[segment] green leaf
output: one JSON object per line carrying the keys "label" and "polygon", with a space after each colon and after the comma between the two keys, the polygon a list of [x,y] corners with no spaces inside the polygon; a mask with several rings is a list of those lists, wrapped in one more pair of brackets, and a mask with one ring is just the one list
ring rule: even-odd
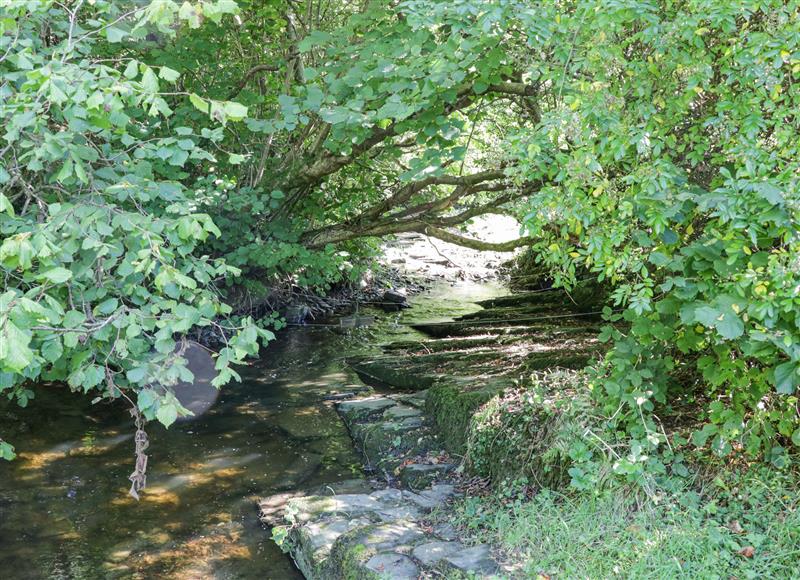
{"label": "green leaf", "polygon": [[71,279],[72,277],[72,272],[66,268],[60,267],[54,267],[44,272],[37,277],[40,279],[45,279],[56,284],[61,284]]}
{"label": "green leaf", "polygon": [[702,306],[695,309],[694,314],[695,321],[700,323],[709,328],[714,328],[718,318],[721,314],[718,310],[709,306]]}
{"label": "green leaf", "polygon": [[744,333],[744,323],[736,314],[731,311],[722,314],[720,318],[716,322],[716,329],[725,339],[732,340],[738,338]]}
{"label": "green leaf", "polygon": [[775,388],[778,393],[789,395],[794,394],[800,382],[797,372],[798,365],[791,361],[779,365],[775,367],[774,372]]}
{"label": "green leaf", "polygon": [[165,66],[161,66],[159,73],[159,77],[169,82],[173,82],[177,80],[180,76],[180,72]]}
{"label": "green leaf", "polygon": [[141,80],[142,86],[145,91],[149,93],[157,93],[159,89],[159,84],[157,78],[151,67],[146,67]]}
{"label": "green leaf", "polygon": [[0,192],[0,213],[5,212],[8,216],[13,217],[15,214],[13,206],[6,196]]}
{"label": "green leaf", "polygon": [[79,326],[84,323],[86,319],[86,315],[82,312],[75,310],[70,310],[65,313],[64,318],[62,323],[65,328],[75,328]]}
{"label": "green leaf", "polygon": [[43,343],[41,349],[41,354],[48,362],[52,363],[58,360],[63,355],[63,349],[60,338],[56,337]]}
{"label": "green leaf", "polygon": [[172,404],[166,403],[168,404],[162,404],[158,409],[156,413],[156,418],[167,428],[173,424],[177,418],[178,415],[176,407]]}
{"label": "green leaf", "polygon": [[121,29],[112,26],[105,29],[105,33],[107,40],[112,43],[117,43],[122,41],[129,33]]}
{"label": "green leaf", "polygon": [[2,328],[0,328],[0,367],[8,371],[15,372],[20,372],[33,362],[33,353],[29,347],[30,340],[30,336],[22,331],[10,320],[6,319]]}
{"label": "green leaf", "polygon": [[138,61],[134,60],[130,60],[127,65],[123,73],[124,76],[129,79],[133,79],[137,77],[139,73],[138,65]]}
{"label": "green leaf", "polygon": [[199,110],[207,115],[209,112],[209,104],[206,100],[194,93],[190,93],[189,98],[190,102]]}
{"label": "green leaf", "polygon": [[247,116],[248,111],[247,107],[236,102],[231,101],[227,101],[223,103],[223,110],[227,118],[236,121],[243,119]]}
{"label": "green leaf", "polygon": [[147,367],[142,366],[136,367],[127,371],[126,376],[131,383],[138,384],[142,383],[147,377],[148,373]]}
{"label": "green leaf", "polygon": [[156,395],[154,391],[150,389],[144,389],[138,392],[137,399],[137,405],[140,410],[144,412],[145,411],[153,406],[157,399]]}
{"label": "green leaf", "polygon": [[13,460],[16,456],[14,451],[14,447],[9,444],[5,442],[0,440],[0,458],[9,461]]}

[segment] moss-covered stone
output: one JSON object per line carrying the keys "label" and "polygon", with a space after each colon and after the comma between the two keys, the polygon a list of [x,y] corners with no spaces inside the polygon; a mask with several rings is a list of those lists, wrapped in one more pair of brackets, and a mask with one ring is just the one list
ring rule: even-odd
{"label": "moss-covered stone", "polygon": [[437,385],[429,389],[426,404],[426,410],[433,419],[439,431],[441,439],[448,451],[457,455],[463,455],[466,449],[467,434],[472,417],[477,409],[511,383],[504,382],[494,382],[470,389],[465,384],[453,383]]}
{"label": "moss-covered stone", "polygon": [[422,390],[428,388],[433,382],[435,378],[426,373],[427,367],[417,364],[413,364],[405,357],[390,357],[386,356],[370,359],[353,360],[349,361],[352,368],[366,383],[382,385],[411,390]]}
{"label": "moss-covered stone", "polygon": [[466,449],[466,463],[470,471],[497,481],[525,477],[541,486],[556,488],[564,486],[569,480],[568,470],[571,465],[569,446],[585,429],[584,421],[594,414],[590,412],[591,403],[580,372],[556,370],[540,374],[531,387],[509,389],[497,395],[477,410],[470,425]]}

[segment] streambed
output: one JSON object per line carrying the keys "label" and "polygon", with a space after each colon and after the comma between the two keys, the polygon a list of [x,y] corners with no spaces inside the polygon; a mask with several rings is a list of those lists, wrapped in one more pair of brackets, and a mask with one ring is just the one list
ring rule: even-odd
{"label": "streambed", "polygon": [[363,386],[344,362],[345,357],[370,353],[384,342],[422,338],[407,323],[443,320],[477,310],[476,301],[503,294],[500,284],[461,282],[454,285],[439,282],[429,291],[411,299],[413,309],[391,314],[377,313],[373,327],[343,331],[318,325],[287,330],[252,365],[242,370],[243,382],[226,386],[213,406],[201,417],[165,429],[151,424],[147,487],[138,503],[127,495],[128,477],[133,468],[133,425],[123,406],[91,406],[86,397],[75,396],[62,387],[42,391],[26,410],[0,402],[4,437],[17,444],[18,460],[0,463],[0,569],[4,578],[239,578],[293,579],[302,577],[258,524],[255,499],[273,493],[361,477],[361,463],[343,424],[324,399],[329,394]]}

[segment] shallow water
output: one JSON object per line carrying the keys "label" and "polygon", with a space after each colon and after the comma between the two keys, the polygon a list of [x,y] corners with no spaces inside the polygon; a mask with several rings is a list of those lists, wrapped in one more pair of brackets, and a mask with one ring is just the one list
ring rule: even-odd
{"label": "shallow water", "polygon": [[27,410],[0,403],[3,436],[17,445],[18,460],[0,463],[0,576],[5,579],[28,578],[68,579],[119,578],[237,578],[286,579],[301,578],[288,558],[280,552],[258,522],[255,502],[258,496],[362,476],[360,462],[344,427],[324,396],[361,383],[345,364],[343,358],[369,352],[385,341],[422,337],[405,325],[412,322],[442,320],[478,309],[472,302],[503,293],[499,285],[464,282],[453,286],[441,284],[412,300],[416,307],[396,314],[378,314],[375,326],[347,331],[322,327],[303,327],[286,331],[250,366],[242,370],[242,383],[225,386],[213,406],[203,416],[164,429],[157,425],[147,426],[150,442],[147,486],[138,503],[128,496],[128,476],[133,468],[133,425],[121,404],[91,406],[86,397],[75,395],[62,387],[41,388]]}

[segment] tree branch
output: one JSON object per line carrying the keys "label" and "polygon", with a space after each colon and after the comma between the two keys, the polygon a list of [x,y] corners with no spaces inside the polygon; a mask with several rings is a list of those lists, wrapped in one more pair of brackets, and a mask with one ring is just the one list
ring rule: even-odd
{"label": "tree branch", "polygon": [[278,71],[280,67],[276,65],[259,64],[254,66],[246,72],[244,76],[236,87],[228,94],[227,100],[230,100],[234,98],[243,90],[250,78],[259,73],[264,72],[274,72]]}
{"label": "tree branch", "polygon": [[486,242],[452,233],[444,229],[433,226],[426,226],[419,232],[446,242],[481,251],[511,252],[518,248],[534,243],[536,239],[528,237],[524,237],[513,240],[498,243]]}

